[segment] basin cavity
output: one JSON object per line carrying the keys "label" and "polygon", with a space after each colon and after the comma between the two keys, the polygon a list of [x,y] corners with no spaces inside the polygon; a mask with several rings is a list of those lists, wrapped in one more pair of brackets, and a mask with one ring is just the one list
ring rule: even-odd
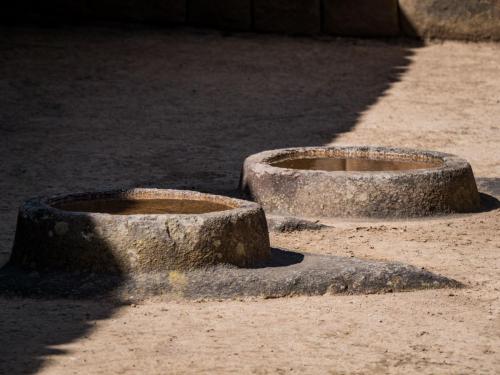
{"label": "basin cavity", "polygon": [[229,264],[242,267],[253,266],[269,259],[270,253],[269,238],[264,213],[258,203],[190,191],[159,189],[131,189],[133,190],[75,194],[29,200],[20,208],[11,263],[20,267],[38,270],[77,271],[127,274],[195,269],[218,264]]}
{"label": "basin cavity", "polygon": [[347,158],[325,157],[319,158],[301,158],[284,160],[270,163],[272,166],[282,168],[305,170],[341,171],[384,171],[405,170],[422,169],[436,167],[442,164],[440,162],[432,161],[428,162],[418,161],[384,160],[357,158]]}
{"label": "basin cavity", "polygon": [[94,200],[85,200],[57,203],[53,205],[56,208],[67,211],[104,213],[120,215],[147,214],[198,214],[228,210],[235,207],[215,202],[201,200],[179,199],[96,199]]}
{"label": "basin cavity", "polygon": [[438,152],[384,147],[349,146],[336,146],[334,147],[319,147],[295,148],[266,151],[250,156],[245,160],[241,182],[241,188],[262,206],[269,213],[279,215],[326,217],[415,217],[432,215],[476,211],[481,205],[471,166],[466,161],[455,156]]}

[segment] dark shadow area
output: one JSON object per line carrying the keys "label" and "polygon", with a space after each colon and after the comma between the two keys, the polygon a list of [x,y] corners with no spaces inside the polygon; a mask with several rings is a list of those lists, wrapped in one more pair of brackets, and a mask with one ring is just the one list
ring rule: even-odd
{"label": "dark shadow area", "polygon": [[490,195],[495,197],[500,198],[500,178],[486,177],[478,177],[480,178],[476,178],[476,183],[478,188],[482,193],[486,193]]}
{"label": "dark shadow area", "polygon": [[[324,145],[355,126],[360,115],[376,102],[407,69],[416,42],[294,38],[246,34],[223,37],[218,33],[137,29],[133,30],[68,28],[60,29],[0,28],[0,166],[3,172],[0,187],[3,193],[0,202],[0,257],[7,258],[13,243],[17,208],[25,199],[38,195],[135,187],[184,188],[235,196],[242,162],[246,156],[263,150],[283,147]],[[70,342],[89,333],[93,319],[103,319],[112,315],[116,305],[107,303],[46,300],[42,301],[2,298],[1,321],[3,335],[0,344],[0,373],[36,373],[47,354],[58,352],[53,346]],[[281,266],[300,261],[299,254],[274,251],[273,264]],[[107,293],[118,286],[110,284]]]}
{"label": "dark shadow area", "polygon": [[2,360],[0,362],[0,374],[30,374],[37,373],[49,355],[56,359],[58,355],[63,355],[68,352],[57,346],[72,342],[76,338],[87,337],[93,329],[96,320],[109,318],[112,313],[120,307],[107,300],[97,301],[51,300],[16,298],[8,299],[2,297],[0,313],[0,329],[2,333],[0,340]]}
{"label": "dark shadow area", "polygon": [[125,1],[117,0],[49,0],[42,1],[34,0],[19,0],[17,1],[5,1],[0,4],[0,24],[11,25],[34,25],[38,27],[55,27],[79,25],[113,25],[123,27],[134,27],[134,23],[159,27],[172,27],[186,22],[186,2],[182,0],[159,1],[155,0],[129,0]]}
{"label": "dark shadow area", "polygon": [[118,274],[112,274],[94,273],[86,271],[78,272],[48,271],[44,272],[32,271],[9,263],[0,270],[0,296],[10,298],[24,297],[29,298],[48,298],[53,299],[57,298],[68,299],[100,299],[113,298],[113,291],[122,285],[125,278]]}
{"label": "dark shadow area", "polygon": [[[0,362],[0,374],[26,374],[37,373],[47,356],[63,355],[67,352],[56,347],[81,337],[85,337],[91,333],[96,320],[110,318],[124,303],[112,293],[128,281],[126,288],[135,289],[136,283],[132,280],[127,280],[120,275],[108,275],[91,272],[40,272],[19,267],[11,263],[0,270],[0,295],[2,307],[0,311],[0,354],[2,358]],[[285,267],[297,264],[303,261],[304,255],[299,253],[280,249],[271,249],[271,260],[255,268]],[[167,287],[153,284],[144,288],[148,289]]]}
{"label": "dark shadow area", "polygon": [[481,212],[485,212],[489,211],[494,210],[500,207],[500,201],[497,199],[500,198],[500,178],[490,178],[480,177],[476,178],[476,182],[479,192],[480,190],[481,208]]}
{"label": "dark shadow area", "polygon": [[399,24],[400,32],[404,35],[411,37],[419,38],[421,37],[417,29],[404,10],[400,6],[398,7],[399,13]]}
{"label": "dark shadow area", "polygon": [[271,257],[269,261],[255,267],[256,268],[281,267],[285,267],[297,264],[302,262],[304,258],[304,255],[300,253],[283,249],[275,248],[271,248]]}
{"label": "dark shadow area", "polygon": [[[88,334],[96,320],[109,318],[124,303],[113,297],[113,291],[121,285],[124,279],[120,267],[105,240],[95,237],[91,240],[99,250],[97,257],[90,260],[81,249],[86,248],[78,239],[50,236],[45,241],[42,233],[47,233],[54,228],[43,225],[47,220],[37,220],[39,224],[35,227],[20,217],[18,223],[12,256],[8,264],[0,270],[0,297],[1,301],[0,318],[0,374],[32,374],[39,370],[47,356],[61,355],[66,352],[56,347]],[[75,224],[82,233],[86,231],[94,233],[92,218],[82,216],[80,222]],[[68,251],[56,251],[63,248]],[[82,237],[80,241],[87,241]]]}
{"label": "dark shadow area", "polygon": [[483,193],[480,192],[481,208],[479,212],[486,212],[494,210],[500,207],[500,201],[495,197],[491,195]]}
{"label": "dark shadow area", "polygon": [[[13,260],[0,270],[0,296],[6,298],[37,298],[84,300],[95,299],[116,301],[114,305],[119,305],[123,295],[129,295],[129,293],[118,289],[123,286],[128,290],[133,290],[141,284],[148,277],[139,277],[136,281],[134,276],[129,276],[118,273],[91,272],[91,270],[79,271],[63,270],[37,271],[25,266],[19,266],[18,257],[14,256]],[[299,264],[304,260],[304,254],[283,249],[271,248],[271,258],[267,261],[249,268],[239,268],[232,265],[223,265],[208,267],[202,271],[212,270],[216,273],[218,269],[244,269],[275,268],[286,267]],[[164,274],[155,276],[157,288],[164,288],[164,292],[169,290],[168,281],[168,271]],[[154,286],[155,282],[148,281],[149,282]],[[105,247],[102,252],[107,252]]]}

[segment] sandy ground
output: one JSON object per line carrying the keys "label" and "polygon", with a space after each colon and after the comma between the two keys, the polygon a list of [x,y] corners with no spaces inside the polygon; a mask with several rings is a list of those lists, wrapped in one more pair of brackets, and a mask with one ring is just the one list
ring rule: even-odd
{"label": "sandy ground", "polygon": [[[331,144],[373,144],[415,147],[455,153],[470,160],[482,190],[500,197],[500,44],[437,43],[422,45],[406,41],[317,40],[246,34],[223,36],[213,32],[88,29],[66,30],[1,29],[0,34],[0,184],[0,254],[6,261],[12,244],[17,206],[26,198],[46,193],[133,186],[184,187],[234,195],[242,160],[250,153],[277,147]],[[466,288],[380,295],[301,297],[283,299],[199,302],[148,300],[137,305],[122,306],[106,301],[2,299],[0,307],[0,373],[89,374],[131,373],[407,373],[494,374],[500,371],[500,209],[475,214],[427,220],[397,221],[328,221],[329,229],[272,235],[272,245],[295,250],[410,263],[459,280]]]}

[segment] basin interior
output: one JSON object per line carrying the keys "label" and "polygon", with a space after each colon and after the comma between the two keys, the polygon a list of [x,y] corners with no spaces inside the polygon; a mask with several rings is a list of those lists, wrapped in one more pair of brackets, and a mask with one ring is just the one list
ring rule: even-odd
{"label": "basin interior", "polygon": [[200,214],[219,211],[229,210],[235,208],[229,205],[207,200],[181,199],[180,198],[174,199],[169,198],[155,199],[121,198],[104,198],[100,199],[73,200],[54,203],[51,205],[56,208],[67,211],[82,212],[103,213],[121,215],[146,214]]}
{"label": "basin interior", "polygon": [[428,159],[418,160],[393,157],[388,157],[384,158],[380,157],[350,156],[309,156],[297,155],[286,159],[272,161],[270,164],[275,167],[303,170],[343,171],[357,171],[362,172],[385,171],[397,171],[421,169],[425,169],[438,167],[443,163],[435,159]]}

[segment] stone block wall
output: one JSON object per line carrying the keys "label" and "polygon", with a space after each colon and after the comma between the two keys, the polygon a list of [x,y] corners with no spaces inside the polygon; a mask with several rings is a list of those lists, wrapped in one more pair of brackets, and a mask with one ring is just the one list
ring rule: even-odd
{"label": "stone block wall", "polygon": [[167,26],[174,25],[187,25],[197,27],[208,27],[226,30],[243,31],[273,32],[306,35],[323,33],[328,35],[374,37],[385,36],[408,36],[424,38],[479,40],[500,40],[500,0],[43,0],[3,0],[0,5],[0,22],[5,23],[33,22],[70,24],[75,23],[92,23],[96,21],[140,22],[153,23]]}

